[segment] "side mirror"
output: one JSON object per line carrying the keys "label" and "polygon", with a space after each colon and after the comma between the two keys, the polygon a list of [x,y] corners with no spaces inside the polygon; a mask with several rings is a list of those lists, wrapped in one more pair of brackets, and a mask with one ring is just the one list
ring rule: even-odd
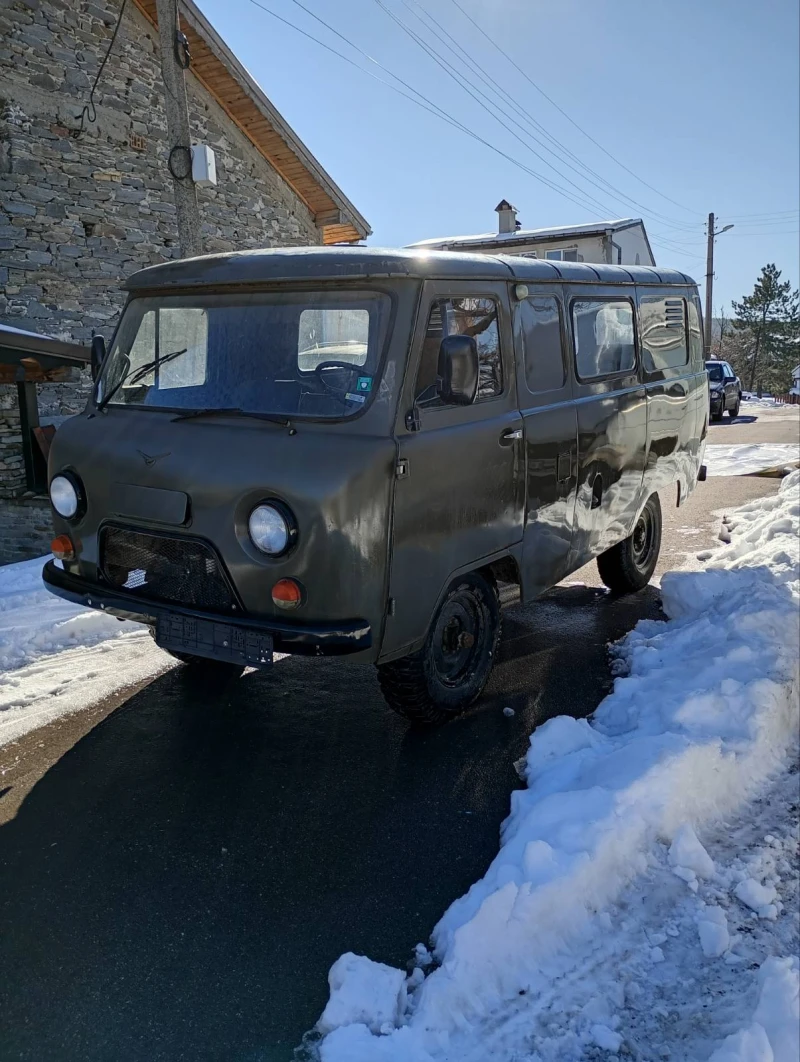
{"label": "side mirror", "polygon": [[477,393],[479,378],[479,361],[477,343],[473,337],[465,335],[452,335],[444,338],[441,343],[438,360],[436,388],[438,395],[445,404],[468,405],[473,403]]}
{"label": "side mirror", "polygon": [[96,382],[100,374],[101,368],[106,356],[106,349],[104,337],[100,335],[95,335],[92,340],[90,366],[92,379]]}

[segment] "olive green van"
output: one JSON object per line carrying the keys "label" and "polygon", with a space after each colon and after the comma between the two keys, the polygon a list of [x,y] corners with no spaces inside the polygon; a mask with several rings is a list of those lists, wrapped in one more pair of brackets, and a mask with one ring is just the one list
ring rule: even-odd
{"label": "olive green van", "polygon": [[709,406],[697,288],[688,276],[666,269],[550,262],[520,257],[345,248],[310,248],[215,255],[168,263],[140,271],[127,282],[129,298],[107,354],[100,338],[93,345],[94,392],[84,412],[61,426],[51,449],[49,474],[56,535],[44,582],[59,597],[149,624],[159,645],[191,666],[268,667],[275,653],[348,656],[354,662],[376,664],[386,702],[410,720],[440,723],[478,698],[497,652],[501,623],[498,583],[515,585],[527,603],[596,556],[603,581],[615,592],[640,590],[652,576],[660,545],[662,507],[682,504],[701,476]]}

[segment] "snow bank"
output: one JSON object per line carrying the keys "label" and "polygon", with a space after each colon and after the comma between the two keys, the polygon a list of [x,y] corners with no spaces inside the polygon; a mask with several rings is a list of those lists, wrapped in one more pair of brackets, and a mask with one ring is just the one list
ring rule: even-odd
{"label": "snow bank", "polygon": [[796,1062],[800,1055],[800,1006],[798,1002],[800,991],[800,976],[797,957],[785,958],[769,957],[758,971],[761,988],[759,1001],[750,1025],[730,1036],[713,1054],[708,1062]]}
{"label": "snow bank", "polygon": [[759,443],[755,444],[735,444],[729,445],[707,444],[704,457],[708,476],[736,476],[753,474],[773,468],[796,467],[800,462],[800,443]]}
{"label": "snow bank", "polygon": [[169,658],[157,648],[142,625],[121,621],[102,612],[80,608],[50,594],[42,584],[41,573],[45,558],[0,567],[0,745],[64,714],[88,706],[120,688],[139,681],[169,667]]}
{"label": "snow bank", "polygon": [[80,645],[91,645],[123,633],[142,629],[136,623],[121,624],[116,618],[98,611],[83,609],[53,596],[43,586],[41,574],[46,557],[0,567],[0,670],[7,671],[22,666],[43,655]]}
{"label": "snow bank", "polygon": [[[338,1008],[337,1028],[327,1021],[319,1051],[323,1062],[416,1062],[469,1057],[491,1023],[523,995],[540,999],[552,992],[554,978],[574,963],[625,887],[647,869],[658,845],[670,844],[670,866],[690,883],[715,871],[694,830],[737,809],[783,767],[798,727],[798,657],[800,653],[800,475],[798,471],[785,480],[778,495],[744,507],[729,520],[730,543],[714,554],[709,571],[668,573],[661,582],[668,622],[642,621],[615,649],[615,690],[599,707],[592,721],[561,717],[548,721],[532,735],[525,766],[528,789],[512,793],[511,814],[503,826],[501,849],[484,877],[447,910],[433,932],[434,954],[440,965],[425,978],[415,970],[405,1014],[397,1027],[375,1036],[377,1018],[365,1015],[359,994],[341,986],[340,996],[352,1005]],[[584,1038],[613,1053],[616,1038],[612,1020],[588,1008]],[[697,929],[711,954],[724,952],[723,921],[709,909]],[[664,962],[663,934],[647,946],[650,964]]]}

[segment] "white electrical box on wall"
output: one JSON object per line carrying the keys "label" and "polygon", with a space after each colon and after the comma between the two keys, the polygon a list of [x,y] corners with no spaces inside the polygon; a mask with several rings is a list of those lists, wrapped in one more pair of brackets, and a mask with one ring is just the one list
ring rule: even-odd
{"label": "white electrical box on wall", "polygon": [[194,183],[202,187],[216,186],[217,182],[215,154],[213,150],[206,145],[193,145],[191,149],[192,169],[192,178]]}

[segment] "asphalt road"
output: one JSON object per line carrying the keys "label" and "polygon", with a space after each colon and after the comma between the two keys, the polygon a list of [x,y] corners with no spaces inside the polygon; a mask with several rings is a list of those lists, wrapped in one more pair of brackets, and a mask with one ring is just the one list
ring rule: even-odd
{"label": "asphalt road", "polygon": [[[529,731],[554,714],[588,715],[611,686],[606,647],[644,617],[660,617],[658,589],[616,600],[593,586],[559,586],[532,606],[507,610],[501,658],[481,703],[463,718],[433,733],[415,733],[384,707],[372,669],[334,661],[283,659],[272,670],[214,686],[177,667],[133,692],[32,734],[17,745],[0,787],[0,1059],[33,1062],[285,1061],[318,1016],[327,998],[326,971],[344,950],[403,966],[448,904],[480,876],[497,850],[498,832],[518,780],[512,763],[525,752]],[[715,540],[718,510],[778,488],[774,479],[709,479],[680,511],[667,513],[664,548],[672,566]],[[730,441],[761,441],[753,420],[748,438]],[[571,579],[591,581],[593,565]]]}

